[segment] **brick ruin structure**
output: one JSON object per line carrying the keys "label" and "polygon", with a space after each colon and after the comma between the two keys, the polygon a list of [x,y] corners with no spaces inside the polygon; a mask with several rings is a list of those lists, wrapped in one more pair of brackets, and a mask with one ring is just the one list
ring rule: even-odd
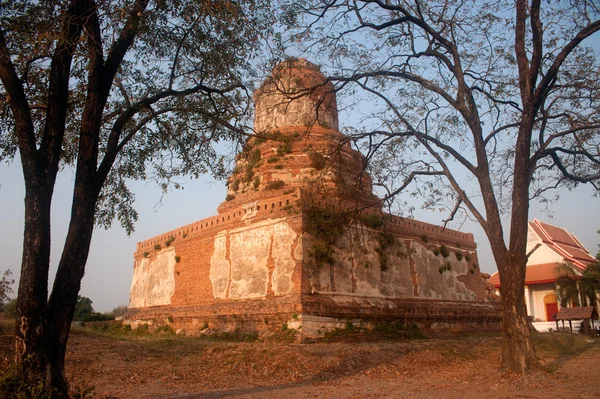
{"label": "brick ruin structure", "polygon": [[384,213],[379,199],[372,193],[371,178],[364,170],[365,159],[339,131],[335,91],[316,66],[303,59],[291,59],[280,64],[255,93],[255,129],[258,134],[247,142],[228,181],[228,195],[215,216],[190,224],[137,244],[129,309],[123,320],[135,327],[146,323],[153,329],[165,324],[187,334],[233,330],[267,332],[281,330],[282,326],[297,330],[302,337],[319,337],[325,331],[354,321],[368,327],[391,319],[414,324],[431,331],[498,329],[500,324],[499,304],[488,302],[485,284],[480,273],[473,235]]}

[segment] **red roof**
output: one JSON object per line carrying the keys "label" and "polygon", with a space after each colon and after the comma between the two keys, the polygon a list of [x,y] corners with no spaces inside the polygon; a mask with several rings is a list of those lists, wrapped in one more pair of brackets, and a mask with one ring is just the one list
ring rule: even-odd
{"label": "red roof", "polygon": [[[554,282],[558,279],[554,272],[555,267],[559,264],[555,263],[547,263],[545,264],[532,265],[526,267],[526,273],[525,284],[537,284],[549,282]],[[497,272],[490,277],[489,282],[493,284],[496,288],[500,287],[500,282],[499,273]]]}
{"label": "red roof", "polygon": [[596,260],[586,249],[575,236],[570,233],[565,229],[541,222],[536,219],[532,222],[528,222],[530,226],[548,247],[558,254],[563,257],[565,262],[568,262],[580,267],[585,268],[591,263]]}
{"label": "red roof", "polygon": [[[583,272],[588,265],[596,260],[586,249],[576,237],[565,229],[541,222],[536,219],[532,222],[529,222],[529,225],[541,239],[546,246],[561,256],[565,262],[571,263],[579,272]],[[554,268],[560,263],[554,262],[545,264],[529,265],[526,268],[526,275],[525,284],[537,284],[556,281],[557,277],[554,273]],[[488,281],[496,287],[500,287],[500,280],[498,272],[495,272]]]}

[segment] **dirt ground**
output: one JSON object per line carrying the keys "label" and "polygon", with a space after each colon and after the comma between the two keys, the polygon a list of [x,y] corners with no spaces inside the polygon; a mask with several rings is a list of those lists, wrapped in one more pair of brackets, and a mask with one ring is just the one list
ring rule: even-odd
{"label": "dirt ground", "polygon": [[[265,340],[250,342],[217,341],[171,336],[112,336],[77,328],[72,334],[67,355],[67,373],[73,388],[87,398],[365,398],[594,398],[600,397],[600,340],[560,333],[536,334],[533,339],[543,368],[526,377],[503,376],[498,371],[501,338],[498,334],[458,336],[443,338],[368,342],[325,342],[304,344]],[[12,340],[5,332],[0,343],[0,354],[4,360],[10,354]]]}

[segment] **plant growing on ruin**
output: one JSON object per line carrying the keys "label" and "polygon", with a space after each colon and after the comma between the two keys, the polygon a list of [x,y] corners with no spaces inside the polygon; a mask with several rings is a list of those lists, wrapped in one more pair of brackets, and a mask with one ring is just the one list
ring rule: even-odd
{"label": "plant growing on ruin", "polygon": [[261,180],[259,176],[256,176],[253,181],[253,186],[256,191],[259,188]]}
{"label": "plant growing on ruin", "polygon": [[292,149],[291,142],[287,141],[277,147],[277,156],[280,157],[281,157],[287,154],[291,153]]}
{"label": "plant growing on ruin", "polygon": [[446,271],[450,271],[452,268],[450,262],[446,262],[441,266],[440,266],[438,270],[440,274],[444,273]]}
{"label": "plant growing on ruin", "polygon": [[349,217],[347,213],[339,211],[312,206],[309,206],[303,214],[305,231],[313,236],[314,240],[311,251],[308,252],[315,260],[318,267],[324,263],[334,264],[333,249],[338,239],[348,227]]}
{"label": "plant growing on ruin", "polygon": [[168,247],[169,246],[174,242],[175,238],[172,234],[171,237],[170,235],[166,241],[165,240],[165,245]]}
{"label": "plant growing on ruin", "polygon": [[[527,250],[527,226],[530,198],[548,200],[552,189],[587,183],[600,193],[600,161],[598,128],[600,124],[600,64],[596,51],[591,45],[600,30],[600,9],[596,1],[542,2],[538,0],[396,1],[341,0],[296,2],[289,0],[285,11],[290,25],[289,34],[302,39],[300,48],[306,56],[323,57],[331,67],[329,81],[352,94],[363,93],[374,111],[350,129],[351,140],[364,145],[374,179],[385,185],[388,201],[407,188],[425,199],[425,207],[436,210],[445,205],[450,211],[446,223],[465,212],[479,222],[489,241],[502,281],[503,326],[502,369],[521,375],[532,370],[536,362],[523,301]],[[510,224],[503,223],[504,214],[510,215]],[[357,101],[355,105],[362,108],[364,101]]]}
{"label": "plant growing on ruin", "polygon": [[383,219],[381,215],[373,213],[370,213],[366,214],[360,214],[359,219],[364,225],[373,229],[378,229],[382,227],[383,225]]}
{"label": "plant growing on ruin", "polygon": [[178,255],[174,257],[176,263],[179,263],[181,259],[181,256]]}
{"label": "plant growing on ruin", "polygon": [[269,157],[267,160],[268,163],[276,163],[280,161],[280,158],[278,157]]}
{"label": "plant growing on ruin", "polygon": [[312,167],[317,170],[320,170],[324,168],[326,163],[326,159],[321,153],[314,151],[309,151],[308,155],[310,162],[311,167]]}
{"label": "plant growing on ruin", "polygon": [[162,248],[161,245],[162,244],[155,244],[154,247],[155,250],[160,250]]}
{"label": "plant growing on ruin", "polygon": [[230,201],[234,199],[235,199],[235,195],[231,194],[227,194],[225,198],[226,201]]}
{"label": "plant growing on ruin", "polygon": [[145,258],[149,257],[149,252],[146,251],[146,253],[145,251],[143,255],[144,257]]}
{"label": "plant growing on ruin", "polygon": [[456,259],[459,261],[461,261],[463,258],[463,254],[459,252],[455,252]]}
{"label": "plant growing on ruin", "polygon": [[429,241],[429,237],[425,234],[424,234],[421,236],[421,240],[426,243]]}
{"label": "plant growing on ruin", "polygon": [[446,246],[442,244],[439,249],[439,253],[445,258],[449,257],[450,256],[450,252]]}
{"label": "plant growing on ruin", "polygon": [[265,190],[274,190],[283,188],[285,186],[285,182],[284,182],[281,180],[272,180],[274,181],[270,181],[265,184]]}
{"label": "plant growing on ruin", "polygon": [[466,254],[465,256],[465,260],[468,262],[470,262],[471,258],[470,254]]}

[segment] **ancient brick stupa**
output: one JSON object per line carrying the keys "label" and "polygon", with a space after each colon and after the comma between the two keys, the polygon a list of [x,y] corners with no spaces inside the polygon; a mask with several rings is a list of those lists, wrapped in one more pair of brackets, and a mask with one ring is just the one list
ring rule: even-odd
{"label": "ancient brick stupa", "polygon": [[167,323],[176,331],[193,334],[232,330],[281,331],[282,326],[297,330],[300,336],[319,337],[325,330],[343,325],[349,320],[368,326],[391,320],[414,323],[425,329],[474,329],[497,328],[501,319],[497,306],[486,302],[486,292],[478,264],[473,235],[383,213],[378,199],[372,192],[371,179],[364,169],[364,158],[339,131],[335,91],[316,66],[301,58],[282,62],[255,93],[255,129],[258,136],[251,138],[237,158],[237,166],[228,180],[228,197],[218,208],[218,214],[137,244],[129,309],[124,321],[134,327],[147,323],[152,329]]}

